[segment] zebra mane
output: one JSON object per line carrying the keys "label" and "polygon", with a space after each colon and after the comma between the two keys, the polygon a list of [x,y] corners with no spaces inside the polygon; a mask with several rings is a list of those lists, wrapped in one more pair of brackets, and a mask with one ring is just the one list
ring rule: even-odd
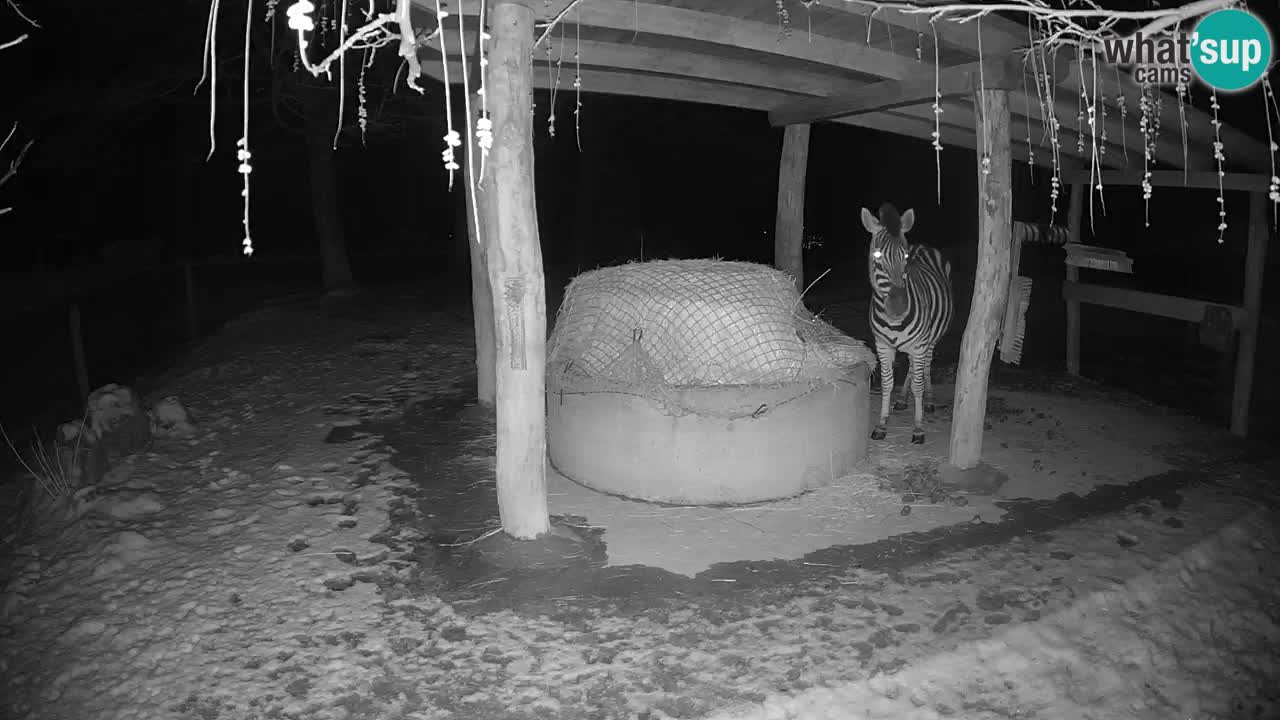
{"label": "zebra mane", "polygon": [[901,234],[901,218],[899,213],[895,206],[890,203],[886,202],[881,205],[879,212],[879,219],[884,228],[891,236],[896,237]]}

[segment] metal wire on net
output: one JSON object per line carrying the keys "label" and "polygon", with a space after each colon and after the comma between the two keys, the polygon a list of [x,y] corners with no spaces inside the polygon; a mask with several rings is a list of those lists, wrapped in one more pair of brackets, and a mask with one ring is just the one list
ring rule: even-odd
{"label": "metal wire on net", "polygon": [[874,366],[874,355],[861,343],[812,315],[803,305],[790,275],[760,264],[708,260],[664,260],[602,268],[579,275],[567,287],[548,351],[548,370],[569,378],[616,383],[661,395],[666,388],[766,384],[830,377],[860,362]]}

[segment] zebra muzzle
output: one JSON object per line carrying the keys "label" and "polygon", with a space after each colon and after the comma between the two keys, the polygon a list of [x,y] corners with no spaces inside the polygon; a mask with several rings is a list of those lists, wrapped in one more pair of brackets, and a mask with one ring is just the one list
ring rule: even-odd
{"label": "zebra muzzle", "polygon": [[899,316],[905,313],[907,309],[907,294],[904,287],[895,285],[890,288],[886,302],[886,310],[890,315]]}

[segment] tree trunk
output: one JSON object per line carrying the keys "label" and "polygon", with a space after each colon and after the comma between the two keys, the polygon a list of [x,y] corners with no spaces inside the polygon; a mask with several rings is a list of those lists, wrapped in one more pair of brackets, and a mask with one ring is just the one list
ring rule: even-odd
{"label": "tree trunk", "polygon": [[[488,273],[486,247],[493,242],[487,230],[492,224],[487,222],[484,202],[477,208],[472,182],[478,186],[476,190],[493,184],[491,165],[486,162],[483,169],[480,160],[480,151],[474,131],[480,114],[480,107],[473,96],[472,114],[468,119],[471,129],[466,155],[462,161],[464,173],[464,219],[466,230],[467,255],[469,259],[471,295],[476,358],[477,382],[476,396],[479,404],[491,408],[496,406],[496,353],[494,305]],[[471,56],[472,60],[469,70],[469,84],[473,92],[480,78],[479,51],[479,34]]]}
{"label": "tree trunk", "polygon": [[[1001,326],[1009,286],[1012,234],[1011,154],[1009,92],[1003,90],[977,91],[976,107],[981,109],[977,128],[979,244],[975,283],[970,311],[962,342],[957,374],[950,446],[950,464],[963,471],[978,466],[981,455],[989,375],[996,342]],[[989,154],[989,166],[983,166],[984,147]]]}
{"label": "tree trunk", "polygon": [[451,192],[454,211],[453,226],[448,253],[448,259],[451,282],[466,272],[470,264],[470,252],[469,245],[471,240],[470,219],[469,221],[470,206],[467,200],[467,184],[466,177],[469,158],[465,156],[465,150],[461,150],[458,162],[463,167],[461,181]]}
{"label": "tree trunk", "polygon": [[1267,245],[1270,232],[1266,220],[1268,197],[1259,191],[1250,194],[1248,238],[1244,284],[1243,303],[1245,318],[1239,333],[1239,344],[1237,352],[1230,427],[1232,433],[1242,437],[1248,435],[1249,407],[1254,371],[1254,363],[1258,340],[1259,319],[1262,308],[1262,294]]}
{"label": "tree trunk", "polygon": [[306,138],[313,206],[312,211],[321,258],[323,285],[327,293],[349,289],[354,286],[341,218],[337,203],[337,182],[332,141],[333,125],[325,121],[332,114],[320,99],[311,97],[304,89],[306,108]]}
{"label": "tree trunk", "polygon": [[[476,354],[477,384],[477,400],[484,407],[494,407],[497,401],[495,320],[493,298],[491,290],[486,257],[486,246],[494,241],[487,232],[485,209],[475,207],[475,198],[469,187],[464,189],[467,232],[466,237],[470,262],[471,293]],[[492,184],[491,169],[486,169],[486,184]],[[472,147],[472,157],[478,157],[478,147]],[[478,162],[475,171],[479,172]]]}
{"label": "tree trunk", "polygon": [[779,170],[775,238],[775,267],[788,273],[793,277],[798,290],[803,291],[803,237],[806,179],[810,132],[810,124],[792,124],[785,127]]}
{"label": "tree trunk", "polygon": [[[1069,298],[1066,302],[1066,368],[1068,375],[1080,376],[1080,301]],[[1080,243],[1081,239],[1084,195],[1090,190],[1086,184],[1077,182],[1069,185],[1070,194],[1068,213],[1068,243]],[[1079,279],[1079,267],[1072,265],[1066,265],[1065,282],[1076,283]]]}
{"label": "tree trunk", "polygon": [[532,132],[532,75],[533,11],[526,0],[501,0],[492,7],[488,94],[495,141],[488,160],[489,178],[479,193],[488,235],[485,240],[496,333],[497,444],[496,475],[499,512],[503,530],[517,539],[533,539],[549,530],[545,483],[546,454],[545,365],[546,323],[545,284],[536,218]]}

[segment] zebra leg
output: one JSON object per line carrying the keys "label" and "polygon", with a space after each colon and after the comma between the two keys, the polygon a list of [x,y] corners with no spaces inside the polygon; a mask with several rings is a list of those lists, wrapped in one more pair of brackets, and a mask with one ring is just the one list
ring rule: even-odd
{"label": "zebra leg", "polygon": [[882,400],[879,421],[871,435],[872,440],[883,440],[887,433],[887,420],[889,415],[894,385],[893,361],[897,352],[885,340],[876,337],[876,350],[881,371],[881,390]]}
{"label": "zebra leg", "polygon": [[900,399],[896,400],[894,404],[894,410],[906,410],[909,406],[912,394],[910,379],[911,375],[911,367],[908,360],[906,377],[901,389]]}
{"label": "zebra leg", "polygon": [[925,434],[922,427],[923,419],[923,401],[926,353],[922,352],[915,352],[910,354],[910,367],[908,383],[915,399],[914,412],[914,423],[911,443],[916,444],[924,444]]}
{"label": "zebra leg", "polygon": [[923,370],[924,392],[924,411],[931,414],[936,411],[933,392],[931,372],[931,367],[934,349],[932,346],[924,351]]}

